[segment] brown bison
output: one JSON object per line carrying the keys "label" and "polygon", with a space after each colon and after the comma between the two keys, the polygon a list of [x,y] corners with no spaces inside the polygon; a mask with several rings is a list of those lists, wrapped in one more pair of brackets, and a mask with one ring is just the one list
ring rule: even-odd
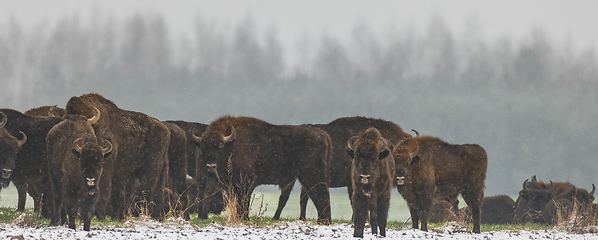
{"label": "brown bison", "polygon": [[[495,195],[497,196],[484,197],[481,216],[481,224],[514,224],[514,214],[516,203],[512,198],[506,195]],[[468,207],[464,207],[464,208],[460,210],[459,214],[465,214],[465,217],[471,217],[471,212]]]}
{"label": "brown bison", "polygon": [[456,199],[460,193],[471,210],[474,224],[473,231],[479,234],[480,228],[481,210],[484,192],[487,164],[487,156],[485,150],[477,144],[468,144],[458,145],[446,143],[438,138],[429,136],[418,136],[401,141],[394,150],[393,155],[395,159],[395,174],[398,190],[409,206],[412,220],[412,227],[417,228],[421,220],[421,230],[427,231],[427,223],[430,218],[430,208],[434,198],[447,199]]}
{"label": "brown bison", "polygon": [[30,109],[23,113],[26,115],[33,116],[40,116],[57,117],[61,117],[65,114],[65,110],[62,108],[56,106],[58,105],[55,105],[51,106],[43,106],[35,108]]}
{"label": "brown bison", "polygon": [[176,211],[181,212],[186,221],[190,219],[188,207],[188,203],[187,168],[188,161],[187,154],[187,139],[185,131],[176,124],[168,122],[161,122],[166,125],[170,131],[170,141],[168,149],[168,175],[167,188],[171,190],[171,194],[173,197],[173,201],[169,204],[175,207]]}
{"label": "brown bison", "polygon": [[[333,143],[333,152],[332,157],[328,164],[330,183],[330,187],[347,187],[350,200],[352,197],[352,177],[351,168],[353,160],[350,156],[346,154],[346,143],[351,137],[356,136],[368,129],[372,127],[376,128],[380,133],[382,137],[388,140],[393,144],[397,143],[412,136],[404,132],[400,126],[392,122],[379,119],[360,117],[343,117],[335,120],[327,124],[318,124],[313,126],[320,128],[328,133]],[[301,197],[301,217],[305,218],[305,211],[307,203],[307,198]],[[305,192],[305,188],[302,188],[302,192]]]}
{"label": "brown bison", "polygon": [[46,144],[52,189],[52,197],[50,206],[52,215],[51,224],[60,225],[66,222],[66,216],[62,216],[65,211],[69,219],[68,224],[69,228],[75,229],[75,221],[80,213],[83,219],[84,230],[89,231],[94,208],[100,195],[98,191],[105,157],[109,156],[113,148],[109,141],[105,141],[105,147],[100,146],[100,142],[97,138],[92,127],[100,118],[100,111],[95,109],[97,114],[88,120],[78,115],[67,115],[65,120],[55,126],[48,132]]}
{"label": "brown bison", "polygon": [[352,203],[354,226],[354,237],[363,237],[365,223],[369,211],[371,230],[373,234],[377,234],[379,228],[381,236],[385,236],[387,220],[394,175],[394,161],[392,156],[393,146],[390,141],[382,137],[379,131],[375,128],[369,128],[361,134],[350,138],[347,144],[347,153],[353,158],[351,170],[353,194],[352,197]]}
{"label": "brown bison", "polygon": [[43,216],[48,216],[42,207],[43,192],[49,192],[50,188],[48,174],[48,167],[46,163],[46,135],[51,128],[63,120],[60,118],[35,116],[29,116],[15,110],[9,109],[0,109],[0,111],[6,115],[8,120],[4,126],[8,133],[14,136],[20,136],[22,131],[27,137],[27,140],[21,147],[17,154],[16,161],[10,179],[14,184],[18,192],[18,200],[17,211],[24,211],[28,191],[34,200],[34,206],[36,211],[41,212]]}
{"label": "brown bison", "polygon": [[0,189],[7,187],[10,181],[11,175],[16,163],[17,153],[20,149],[22,145],[26,143],[27,139],[26,134],[21,131],[20,132],[22,139],[20,140],[10,134],[5,128],[8,118],[5,114],[0,111],[0,169],[1,173],[0,180]]}
{"label": "brown bison", "polygon": [[[202,134],[206,129],[208,125],[200,123],[181,121],[167,121],[180,127],[186,133],[186,155],[188,163],[187,166],[187,173],[191,178],[187,179],[189,196],[191,211],[198,213],[198,218],[203,219],[207,219],[209,213],[219,213],[223,211],[224,203],[221,190],[217,184],[208,185],[207,170],[206,166],[199,158],[199,147],[194,140],[193,136]],[[207,187],[215,188],[207,190],[212,195],[204,196]]]}
{"label": "brown bison", "polygon": [[[349,199],[351,199],[353,190],[352,186],[351,173],[352,158],[346,152],[346,146],[347,142],[351,137],[356,136],[371,127],[377,128],[382,137],[395,144],[404,139],[412,137],[403,131],[400,126],[390,121],[379,119],[355,116],[357,117],[345,117],[336,119],[326,124],[310,124],[313,126],[322,129],[327,132],[332,141],[332,157],[327,164],[330,182],[329,188],[347,187]],[[284,187],[279,202],[278,208],[273,218],[278,219],[292,189],[294,182],[290,185]],[[308,190],[303,187],[301,188],[300,209],[300,219],[305,219],[308,197],[305,195]]]}
{"label": "brown bison", "polygon": [[556,209],[561,209],[568,210],[562,213],[569,212],[575,203],[580,209],[584,209],[588,205],[593,202],[594,198],[595,187],[593,183],[591,193],[584,189],[577,188],[572,184],[568,182],[554,182],[547,183],[537,180],[535,174],[530,182],[529,179],[524,181],[522,189],[516,202],[515,215],[515,222],[520,223],[531,222],[549,224],[553,224]]}
{"label": "brown bison", "polygon": [[[101,116],[98,122],[93,126],[97,138],[109,140],[113,146],[112,154],[104,160],[104,166],[100,186],[100,197],[96,209],[96,213],[100,219],[105,218],[109,200],[112,200],[110,215],[114,218],[122,219],[132,203],[127,203],[128,195],[135,196],[144,199],[147,204],[147,209],[152,217],[157,218],[164,216],[166,209],[164,202],[164,194],[165,186],[168,176],[168,149],[170,141],[170,131],[168,127],[158,120],[142,113],[120,109],[111,101],[98,94],[92,93],[76,97],[72,97],[68,102],[65,108],[66,115],[83,115],[88,117],[94,115],[94,107],[100,110]],[[140,181],[138,191],[132,192],[127,192],[127,185],[136,179]]]}
{"label": "brown bison", "polygon": [[328,189],[328,177],[326,164],[330,156],[331,144],[329,136],[323,130],[307,126],[274,125],[261,120],[249,117],[240,117],[224,116],[210,123],[201,137],[195,138],[201,149],[200,153],[201,161],[205,163],[209,172],[214,173],[211,177],[216,177],[226,190],[232,190],[237,197],[238,209],[238,214],[246,219],[249,215],[249,207],[251,195],[255,187],[264,184],[273,184],[281,186],[297,179],[304,186],[311,191],[307,192],[317,208],[319,223],[329,223],[331,219],[330,200]]}

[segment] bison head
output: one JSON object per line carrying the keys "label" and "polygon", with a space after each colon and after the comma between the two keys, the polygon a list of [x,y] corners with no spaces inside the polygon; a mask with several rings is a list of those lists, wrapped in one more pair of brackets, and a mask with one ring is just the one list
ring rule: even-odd
{"label": "bison head", "polygon": [[20,132],[22,136],[22,140],[19,140],[8,133],[8,132],[4,127],[7,121],[7,117],[4,113],[0,112],[0,116],[2,120],[0,122],[0,169],[1,173],[0,180],[0,189],[8,186],[13,168],[15,167],[16,156],[18,151],[21,147],[27,140],[27,136],[22,132]]}
{"label": "bison head", "polygon": [[395,183],[397,187],[397,191],[401,194],[405,193],[406,185],[409,179],[410,168],[412,164],[416,162],[419,158],[419,146],[418,142],[413,139],[408,139],[400,142],[394,150],[393,155],[395,162]]}
{"label": "bison head", "polygon": [[519,196],[517,200],[516,212],[516,216],[519,220],[525,222],[544,222],[542,212],[545,206],[553,197],[552,192],[554,188],[554,184],[550,181],[551,188],[547,190],[544,188],[528,188],[528,181],[530,180],[525,180],[523,184],[523,189],[519,192]]}
{"label": "bison head", "polygon": [[230,124],[230,135],[225,136],[219,132],[215,131],[207,131],[203,133],[201,137],[193,135],[193,139],[196,144],[199,147],[200,151],[199,157],[201,162],[205,163],[208,173],[216,174],[220,170],[217,166],[226,162],[230,156],[226,150],[227,145],[235,140],[236,132],[233,126]]}
{"label": "bison head", "polygon": [[[365,196],[371,196],[372,185],[380,172],[380,161],[389,157],[392,150],[392,146],[387,139],[381,137],[380,132],[375,128],[369,128],[360,135],[351,137],[348,141],[347,152],[353,158],[352,165],[352,175],[355,186],[353,187],[360,187]],[[358,189],[354,189],[356,192]]]}
{"label": "bison head", "polygon": [[72,151],[75,156],[80,159],[80,163],[84,184],[88,189],[90,195],[94,195],[103,169],[104,159],[106,158],[112,153],[112,144],[107,140],[105,141],[107,146],[104,148],[100,147],[95,138],[95,136],[89,134],[74,141],[74,146]]}

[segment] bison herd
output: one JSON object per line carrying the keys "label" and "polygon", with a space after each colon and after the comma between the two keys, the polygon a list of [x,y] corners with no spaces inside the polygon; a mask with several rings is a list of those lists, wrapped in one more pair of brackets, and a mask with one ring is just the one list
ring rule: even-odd
{"label": "bison herd", "polygon": [[[18,210],[23,212],[27,192],[34,200],[34,208],[55,225],[67,223],[70,228],[75,228],[75,219],[82,218],[85,231],[90,229],[91,217],[123,219],[127,215],[147,214],[159,220],[172,213],[189,219],[189,213],[197,213],[199,218],[207,218],[208,213],[220,213],[226,204],[235,204],[238,216],[248,218],[252,192],[258,185],[269,184],[278,185],[281,190],[278,208],[273,218],[278,219],[297,180],[301,183],[300,218],[304,219],[307,202],[310,198],[318,211],[318,223],[327,224],[331,221],[329,188],[346,187],[353,210],[354,236],[363,237],[365,224],[368,219],[373,233],[385,236],[391,191],[395,187],[407,203],[411,214],[413,228],[427,229],[427,222],[449,220],[451,216],[465,214],[473,221],[473,232],[480,233],[480,223],[541,222],[551,224],[556,210],[577,202],[591,204],[595,188],[589,192],[567,183],[545,183],[534,178],[525,182],[516,202],[507,196],[484,197],[487,157],[485,150],[477,144],[449,144],[435,137],[406,134],[397,124],[385,120],[362,117],[344,117],[325,124],[276,125],[251,117],[222,116],[209,124],[181,121],[161,121],[142,113],[120,109],[111,101],[98,94],[92,93],[70,98],[65,107],[44,106],[21,113],[10,109],[0,109],[0,187],[6,187],[11,180],[18,190]],[[459,194],[467,205],[466,210],[458,210]]]}

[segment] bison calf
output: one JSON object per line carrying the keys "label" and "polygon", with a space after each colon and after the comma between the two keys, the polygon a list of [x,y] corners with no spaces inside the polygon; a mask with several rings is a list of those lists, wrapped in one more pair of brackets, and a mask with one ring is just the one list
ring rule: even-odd
{"label": "bison calf", "polygon": [[434,198],[442,198],[455,199],[460,193],[471,210],[474,224],[473,232],[480,233],[481,210],[487,167],[487,155],[483,148],[475,144],[456,145],[447,143],[435,137],[419,136],[401,141],[394,150],[393,154],[395,161],[395,174],[398,190],[409,206],[412,220],[412,227],[417,228],[421,220],[421,230],[427,231],[427,223],[430,218],[430,209]]}
{"label": "bison calf", "polygon": [[380,235],[385,236],[385,230],[387,222],[388,213],[394,165],[394,161],[391,154],[392,150],[392,144],[386,139],[381,137],[380,132],[375,128],[370,128],[358,136],[354,136],[348,140],[347,152],[353,158],[352,165],[352,186],[353,190],[352,201],[352,205],[354,221],[354,237],[362,237],[367,216],[369,211],[370,218],[371,230],[373,234],[377,234],[378,228],[380,229]]}

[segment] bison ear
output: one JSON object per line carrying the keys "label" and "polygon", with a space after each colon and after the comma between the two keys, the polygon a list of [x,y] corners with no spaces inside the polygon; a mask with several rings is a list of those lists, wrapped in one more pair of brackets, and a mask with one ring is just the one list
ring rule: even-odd
{"label": "bison ear", "polygon": [[390,153],[389,149],[388,148],[386,149],[381,152],[380,151],[379,158],[381,160],[387,157]]}
{"label": "bison ear", "polygon": [[78,158],[80,158],[80,152],[75,149],[73,149],[71,150],[74,155]]}
{"label": "bison ear", "polygon": [[350,157],[353,158],[354,158],[354,152],[351,148],[347,147],[346,146],[346,150]]}

